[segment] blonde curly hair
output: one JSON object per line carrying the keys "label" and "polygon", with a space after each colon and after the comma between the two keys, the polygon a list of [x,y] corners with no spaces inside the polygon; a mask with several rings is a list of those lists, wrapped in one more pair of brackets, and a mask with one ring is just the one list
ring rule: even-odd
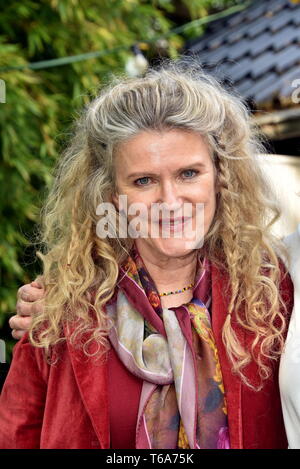
{"label": "blonde curly hair", "polygon": [[[278,358],[283,348],[286,325],[283,302],[279,292],[280,274],[278,255],[281,245],[270,233],[270,228],[279,216],[279,210],[273,199],[272,192],[257,163],[257,155],[265,150],[251,122],[247,107],[235,92],[226,90],[215,78],[203,71],[194,59],[164,62],[159,68],[151,68],[143,78],[114,78],[86,108],[76,123],[74,136],[59,163],[53,186],[43,211],[43,226],[42,237],[44,252],[39,254],[43,261],[44,268],[43,279],[46,290],[45,309],[33,318],[30,334],[31,344],[49,351],[54,345],[66,340],[63,331],[63,325],[77,324],[70,338],[72,344],[81,344],[86,355],[96,354],[108,348],[107,335],[110,325],[102,307],[112,297],[117,282],[119,265],[127,258],[133,239],[99,238],[96,234],[96,207],[102,202],[110,201],[115,192],[114,155],[117,145],[144,130],[183,129],[196,132],[205,138],[210,148],[217,175],[218,192],[216,214],[204,241],[203,251],[211,261],[228,272],[230,297],[228,313],[223,329],[223,340],[234,370],[247,382],[242,370],[252,359],[258,363],[262,381],[270,376],[272,370],[269,362]],[[251,350],[245,348],[239,341],[232,327],[233,318],[243,328],[253,334],[253,344]],[[259,354],[253,353],[258,346]]]}

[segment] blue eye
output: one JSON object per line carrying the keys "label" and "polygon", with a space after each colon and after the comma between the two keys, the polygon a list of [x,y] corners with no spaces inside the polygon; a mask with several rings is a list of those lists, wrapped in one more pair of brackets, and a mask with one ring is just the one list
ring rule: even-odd
{"label": "blue eye", "polygon": [[187,174],[188,172],[188,176],[185,178],[191,178],[197,174],[198,174],[198,171],[197,171],[190,169],[185,171],[181,174]]}
{"label": "blue eye", "polygon": [[151,178],[147,177],[144,177],[140,178],[134,181],[136,185],[147,185],[147,181]]}

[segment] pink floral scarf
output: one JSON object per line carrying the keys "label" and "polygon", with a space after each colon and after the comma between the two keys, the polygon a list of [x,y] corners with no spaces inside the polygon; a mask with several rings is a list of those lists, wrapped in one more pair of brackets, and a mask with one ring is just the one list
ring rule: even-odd
{"label": "pink floral scarf", "polygon": [[106,307],[107,312],[114,324],[110,332],[110,341],[120,359],[131,372],[143,380],[136,430],[136,449],[174,449],[178,448],[209,449],[225,449],[230,448],[226,406],[221,370],[216,346],[212,331],[209,310],[211,299],[211,278],[209,261],[198,258],[198,268],[192,299],[189,303],[172,309],[162,308],[156,287],[145,267],[135,246],[126,262],[121,268],[116,294]]}

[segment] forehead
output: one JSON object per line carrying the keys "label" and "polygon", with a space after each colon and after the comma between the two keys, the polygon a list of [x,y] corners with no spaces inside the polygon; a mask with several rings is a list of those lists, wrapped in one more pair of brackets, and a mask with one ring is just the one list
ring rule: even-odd
{"label": "forehead", "polygon": [[178,129],[159,131],[143,131],[125,142],[119,144],[115,152],[116,158],[116,166],[123,169],[126,173],[133,168],[144,166],[144,169],[149,166],[154,167],[160,167],[164,166],[189,163],[189,164],[200,163],[207,164],[211,159],[211,153],[208,145],[203,137],[199,133]]}

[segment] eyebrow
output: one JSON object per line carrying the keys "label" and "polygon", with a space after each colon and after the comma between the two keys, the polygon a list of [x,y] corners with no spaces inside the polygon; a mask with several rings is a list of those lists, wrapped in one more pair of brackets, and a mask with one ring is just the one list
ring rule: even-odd
{"label": "eyebrow", "polygon": [[[145,176],[143,177],[150,176],[159,176],[157,175],[159,174],[150,172],[144,171],[143,172],[139,172],[131,173],[126,177],[132,179],[130,178]],[[185,170],[197,168],[202,168],[207,166],[203,163],[198,162],[200,163],[194,163],[180,168],[175,172],[181,172]]]}

